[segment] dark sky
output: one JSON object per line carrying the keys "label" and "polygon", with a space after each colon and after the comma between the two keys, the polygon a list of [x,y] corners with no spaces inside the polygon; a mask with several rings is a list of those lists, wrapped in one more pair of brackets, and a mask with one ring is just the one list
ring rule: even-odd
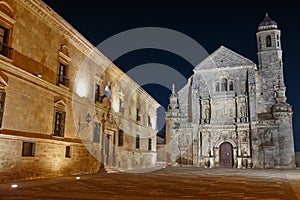
{"label": "dark sky", "polygon": [[[287,87],[287,93],[288,101],[293,107],[294,111],[294,115],[293,119],[296,150],[300,152],[300,102],[299,83],[296,81],[300,72],[298,47],[300,46],[300,14],[297,4],[286,1],[240,1],[236,2],[226,1],[198,1],[202,3],[197,3],[190,1],[151,1],[147,0],[119,2],[111,1],[101,1],[91,0],[66,2],[54,0],[43,0],[47,4],[67,21],[94,45],[96,46],[106,39],[120,32],[135,28],[144,27],[162,27],[172,29],[187,35],[195,40],[205,48],[208,53],[211,53],[222,45],[248,58],[257,63],[256,38],[257,26],[259,22],[263,20],[265,13],[268,12],[269,16],[278,23],[279,28],[282,32],[282,44],[284,60],[285,83]],[[136,66],[147,63],[161,63],[177,69],[181,73],[188,77],[192,74],[193,66],[185,60],[178,56],[168,52],[152,49],[144,49],[127,53],[116,60],[115,64],[125,72]],[[144,89],[154,97],[161,105],[166,106],[170,91],[166,88],[158,85],[145,85]]]}

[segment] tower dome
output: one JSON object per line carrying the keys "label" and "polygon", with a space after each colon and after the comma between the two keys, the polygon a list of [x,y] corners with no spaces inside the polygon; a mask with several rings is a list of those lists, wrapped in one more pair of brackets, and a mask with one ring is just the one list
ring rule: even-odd
{"label": "tower dome", "polygon": [[277,23],[268,16],[268,14],[267,12],[264,19],[260,24],[259,22],[258,29],[260,31],[264,30],[277,29],[278,25],[277,27]]}

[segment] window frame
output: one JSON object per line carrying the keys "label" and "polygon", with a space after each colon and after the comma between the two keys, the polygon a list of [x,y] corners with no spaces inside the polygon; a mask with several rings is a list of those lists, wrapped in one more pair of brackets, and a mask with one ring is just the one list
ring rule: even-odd
{"label": "window frame", "polygon": [[215,90],[216,92],[220,92],[220,84],[221,83],[217,82],[215,84]]}
{"label": "window frame", "polygon": [[139,122],[141,121],[141,116],[139,114],[139,108],[137,108],[136,111],[136,121]]}
{"label": "window frame", "polygon": [[65,158],[71,158],[71,146],[66,146],[65,151]]}
{"label": "window frame", "polygon": [[121,128],[118,132],[118,146],[124,146],[124,132]]}
{"label": "window frame", "polygon": [[267,35],[265,38],[266,42],[266,47],[272,47],[272,40],[271,35]]}
{"label": "window frame", "polygon": [[95,102],[100,102],[101,92],[101,87],[97,82],[95,85]]}
{"label": "window frame", "polygon": [[228,80],[226,78],[222,78],[220,82],[221,88],[220,86],[221,91],[220,89],[221,92],[228,91]]}
{"label": "window frame", "polygon": [[152,138],[148,138],[148,150],[151,151],[152,151]]}
{"label": "window frame", "polygon": [[[22,145],[22,157],[35,157],[35,143],[33,142],[23,142]],[[28,148],[30,149],[27,149]]]}
{"label": "window frame", "polygon": [[4,114],[5,101],[6,97],[6,92],[2,90],[0,90],[0,128],[2,128],[2,125]]}
{"label": "window frame", "polygon": [[65,126],[66,116],[66,112],[64,111],[59,110],[55,110],[54,113],[54,127],[53,136],[58,137],[64,137]]}
{"label": "window frame", "polygon": [[58,79],[58,85],[60,85],[60,84],[65,86],[68,87],[69,87],[69,79],[67,75],[68,65],[61,62],[59,64]]}
{"label": "window frame", "polygon": [[233,81],[229,81],[228,87],[228,91],[233,91],[234,90],[234,86]]}
{"label": "window frame", "polygon": [[136,149],[140,149],[140,135],[138,134],[136,134]]}

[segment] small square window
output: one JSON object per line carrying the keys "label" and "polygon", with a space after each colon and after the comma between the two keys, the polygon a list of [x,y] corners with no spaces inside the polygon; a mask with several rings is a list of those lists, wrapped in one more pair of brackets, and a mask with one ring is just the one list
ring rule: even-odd
{"label": "small square window", "polygon": [[35,151],[35,143],[31,142],[23,142],[22,151],[22,156],[25,157],[34,157],[35,153],[34,155]]}
{"label": "small square window", "polygon": [[71,147],[70,146],[66,146],[65,155],[66,158],[71,158]]}

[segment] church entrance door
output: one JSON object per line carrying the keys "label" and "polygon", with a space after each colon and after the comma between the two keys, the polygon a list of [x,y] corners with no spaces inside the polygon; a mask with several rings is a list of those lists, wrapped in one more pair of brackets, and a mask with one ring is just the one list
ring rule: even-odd
{"label": "church entrance door", "polygon": [[233,165],[233,149],[231,144],[227,142],[225,142],[221,144],[219,150],[220,162],[220,166],[223,167],[232,167]]}

